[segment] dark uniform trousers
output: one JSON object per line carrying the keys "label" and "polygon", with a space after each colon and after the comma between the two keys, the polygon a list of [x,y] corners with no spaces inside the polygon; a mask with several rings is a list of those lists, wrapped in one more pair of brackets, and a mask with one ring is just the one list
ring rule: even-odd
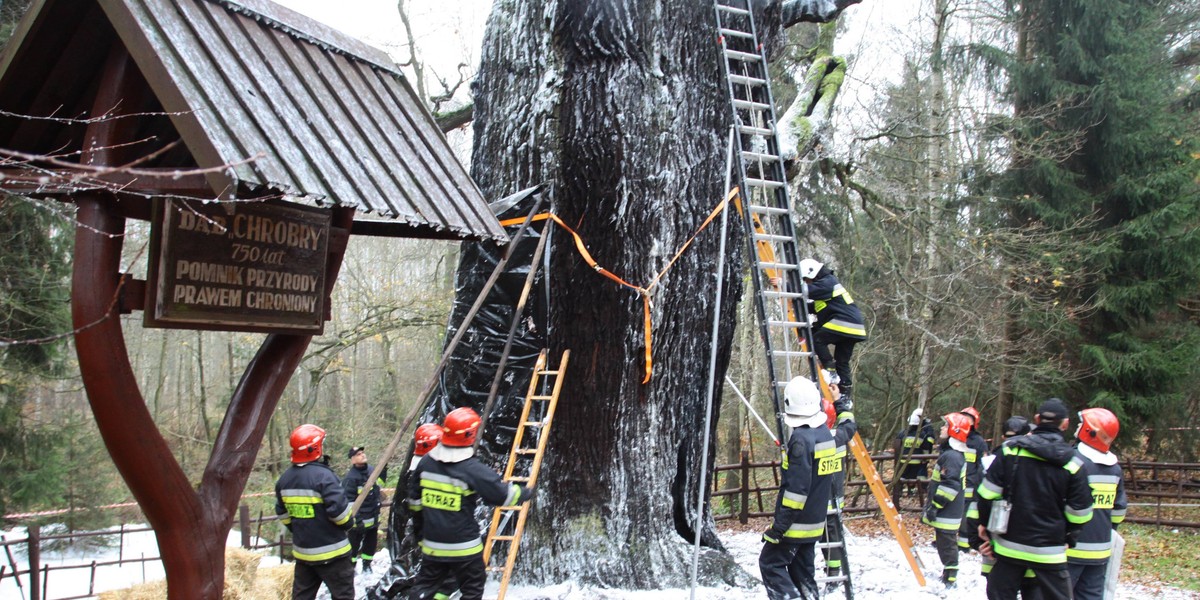
{"label": "dark uniform trousers", "polygon": [[318,590],[324,580],[329,589],[332,600],[354,600],[355,596],[354,579],[354,567],[349,556],[345,555],[328,562],[316,564],[296,560],[294,574],[293,591],[292,600],[312,600],[316,598]]}
{"label": "dark uniform trousers", "polygon": [[446,581],[456,581],[462,600],[478,600],[482,598],[487,579],[487,573],[481,553],[460,561],[431,560],[428,556],[422,560],[412,588],[408,597],[411,600],[431,600],[445,598]]}
{"label": "dark uniform trousers", "polygon": [[[1066,564],[1046,565],[1035,567],[1029,563],[1016,561],[999,556],[987,577],[987,600],[1015,600],[1020,592],[1023,599],[1035,598],[1039,600],[1072,600],[1071,580]],[[1033,578],[1026,578],[1027,568],[1036,574]],[[1028,587],[1036,591],[1036,595],[1027,593]]]}
{"label": "dark uniform trousers", "polygon": [[1103,600],[1104,588],[1108,562],[1099,564],[1090,564],[1068,563],[1068,569],[1071,579],[1073,592],[1075,600]]}
{"label": "dark uniform trousers", "polygon": [[[786,541],[778,543],[765,543],[759,558],[760,571],[764,578],[763,582],[770,600],[818,599],[818,591],[811,584],[815,577],[815,540],[807,543],[797,543]],[[791,596],[780,590],[794,590],[799,590],[800,596]],[[788,579],[782,578],[785,571],[788,575]]]}
{"label": "dark uniform trousers", "polygon": [[369,528],[363,528],[360,520],[348,533],[348,538],[351,545],[351,558],[356,561],[361,556],[364,561],[364,570],[368,569],[373,556],[377,550],[379,529],[377,525]]}

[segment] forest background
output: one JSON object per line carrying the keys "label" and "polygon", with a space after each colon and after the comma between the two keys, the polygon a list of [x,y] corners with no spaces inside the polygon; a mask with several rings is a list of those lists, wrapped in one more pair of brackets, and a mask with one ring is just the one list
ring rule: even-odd
{"label": "forest background", "polygon": [[[1123,418],[1118,453],[1168,460],[1197,460],[1200,409],[1200,230],[1198,103],[1200,2],[1044,0],[865,0],[833,25],[793,27],[774,65],[776,109],[826,105],[800,121],[792,187],[802,247],[833,267],[865,311],[871,338],[856,352],[856,411],[871,449],[883,450],[914,406],[933,416],[970,405],[980,408],[988,436],[1007,415],[1026,413],[1045,396],[1062,396],[1077,408],[1106,405]],[[130,499],[96,432],[70,344],[69,281],[74,222],[72,206],[7,196],[0,200],[0,514],[59,508],[83,509],[68,526],[93,527],[106,517],[89,509]],[[316,422],[330,431],[330,453],[340,471],[351,444],[381,451],[407,414],[441,354],[454,289],[457,243],[354,238],[348,251],[325,335],[315,339],[277,409],[246,493],[266,492],[287,462],[286,434],[299,423]],[[126,339],[147,403],[186,473],[199,477],[240,369],[259,345],[260,335],[144,329],[135,315],[125,318]],[[431,36],[410,18],[435,9],[432,2],[398,0],[399,28],[384,46],[403,65],[434,112],[452,119],[467,107],[479,40],[463,38],[461,64],[438,68],[422,58]],[[731,374],[760,414],[772,413],[761,387],[763,360],[752,305],[742,302]],[[744,449],[769,457],[768,438],[727,388],[719,422],[721,463]],[[144,263],[149,231],[133,228],[125,246],[130,267]],[[5,41],[29,2],[0,2],[0,39]],[[804,84],[814,65],[822,65],[827,86],[814,91]],[[467,27],[451,22],[438,36],[438,50]],[[469,126],[449,134],[469,153]]]}

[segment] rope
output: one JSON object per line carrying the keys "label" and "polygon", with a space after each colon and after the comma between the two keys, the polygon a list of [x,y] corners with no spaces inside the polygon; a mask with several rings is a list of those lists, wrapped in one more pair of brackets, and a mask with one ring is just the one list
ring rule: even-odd
{"label": "rope", "polygon": [[[585,262],[598,273],[614,282],[639,294],[643,303],[644,336],[645,340],[645,364],[642,385],[649,382],[653,372],[652,349],[652,290],[695,240],[728,206],[729,202],[740,198],[739,188],[733,187],[728,193],[725,199],[718,203],[688,240],[682,245],[665,267],[656,274],[648,285],[644,287],[629,282],[600,265],[590,254],[582,237],[553,212],[542,213],[534,216],[535,221],[550,220],[568,232],[573,238],[576,249]],[[515,218],[500,221],[501,226],[508,226],[522,222],[525,218]]]}

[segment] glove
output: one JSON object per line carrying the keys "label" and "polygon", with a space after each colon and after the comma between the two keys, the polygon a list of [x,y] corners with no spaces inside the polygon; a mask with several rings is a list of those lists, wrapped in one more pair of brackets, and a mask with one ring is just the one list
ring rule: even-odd
{"label": "glove", "polygon": [[1066,545],[1070,548],[1075,548],[1076,546],[1081,529],[1077,528],[1073,528],[1066,531]]}
{"label": "glove", "polygon": [[536,495],[536,486],[530,486],[526,487],[521,497],[525,501],[532,505]]}
{"label": "glove", "polygon": [[784,539],[784,531],[774,525],[763,534],[763,541],[772,544],[777,544]]}
{"label": "glove", "polygon": [[911,414],[909,418],[908,422],[910,426],[916,426],[920,424],[921,420],[922,410],[921,408],[916,408]]}
{"label": "glove", "polygon": [[843,413],[852,412],[853,406],[852,400],[844,396],[833,403],[835,413],[839,415]]}
{"label": "glove", "polygon": [[931,504],[924,509],[923,516],[924,521],[928,523],[932,523],[935,521],[937,513],[937,509]]}

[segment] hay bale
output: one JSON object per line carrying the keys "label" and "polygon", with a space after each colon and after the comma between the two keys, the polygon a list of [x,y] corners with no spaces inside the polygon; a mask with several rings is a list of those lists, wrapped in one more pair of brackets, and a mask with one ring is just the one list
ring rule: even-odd
{"label": "hay bale", "polygon": [[260,569],[253,590],[253,600],[290,600],[292,596],[294,565],[290,564],[283,564],[275,567]]}
{"label": "hay bale", "polygon": [[[293,569],[292,564],[259,570],[262,554],[235,547],[227,548],[225,559],[225,582],[222,600],[289,600],[291,596]],[[167,583],[160,580],[137,585],[130,588],[105,592],[99,595],[100,600],[160,600],[167,597]]]}

